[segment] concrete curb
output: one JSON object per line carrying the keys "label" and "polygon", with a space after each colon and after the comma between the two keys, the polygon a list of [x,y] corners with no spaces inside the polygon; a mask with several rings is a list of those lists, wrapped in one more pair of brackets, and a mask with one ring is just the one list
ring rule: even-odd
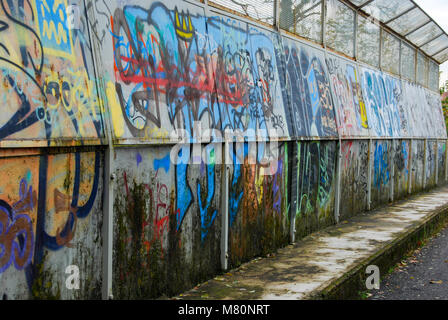
{"label": "concrete curb", "polygon": [[417,223],[390,242],[378,251],[364,260],[354,267],[346,272],[340,277],[316,292],[310,295],[308,299],[323,300],[349,300],[360,299],[360,292],[366,291],[366,275],[365,271],[368,265],[375,265],[379,267],[381,278],[388,273],[389,269],[402,260],[403,257],[412,250],[416,249],[420,246],[419,241],[427,238],[436,232],[448,219],[448,203],[436,209],[421,222]]}

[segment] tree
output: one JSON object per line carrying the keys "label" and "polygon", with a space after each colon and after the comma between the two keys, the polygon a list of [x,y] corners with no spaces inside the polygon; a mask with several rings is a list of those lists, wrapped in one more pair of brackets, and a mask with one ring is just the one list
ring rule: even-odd
{"label": "tree", "polygon": [[445,119],[445,123],[447,128],[447,134],[448,132],[448,81],[447,79],[444,86],[440,87],[441,98],[442,102],[442,106],[443,114]]}

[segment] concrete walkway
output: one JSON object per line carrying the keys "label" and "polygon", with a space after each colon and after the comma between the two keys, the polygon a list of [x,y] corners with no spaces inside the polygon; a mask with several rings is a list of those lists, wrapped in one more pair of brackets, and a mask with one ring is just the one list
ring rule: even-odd
{"label": "concrete walkway", "polygon": [[276,254],[269,257],[256,259],[200,285],[195,288],[176,297],[173,299],[212,299],[216,300],[227,299],[320,299],[324,298],[339,299],[356,298],[365,289],[366,267],[371,264],[378,265],[383,275],[410,250],[417,246],[418,240],[428,235],[434,228],[448,217],[448,186],[412,197],[401,202],[357,216],[309,236],[293,245],[278,250]]}

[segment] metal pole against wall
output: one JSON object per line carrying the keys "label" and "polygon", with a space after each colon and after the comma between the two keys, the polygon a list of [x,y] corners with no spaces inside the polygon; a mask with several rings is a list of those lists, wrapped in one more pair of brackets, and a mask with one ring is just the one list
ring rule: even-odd
{"label": "metal pole against wall", "polygon": [[367,205],[367,209],[370,210],[371,210],[371,194],[372,174],[372,170],[373,146],[373,142],[371,137],[369,140],[369,147],[368,166],[368,182]]}
{"label": "metal pole against wall", "polygon": [[435,184],[437,187],[438,183],[438,166],[439,168],[438,162],[439,140],[436,140],[436,144],[435,159]]}
{"label": "metal pole against wall", "polygon": [[428,141],[426,138],[424,141],[424,151],[423,168],[423,183],[422,181],[423,189],[427,188],[426,187],[426,183],[427,165],[427,151]]}
{"label": "metal pole against wall", "polygon": [[358,52],[357,48],[358,40],[358,10],[355,10],[354,21],[354,35],[353,52],[353,56],[356,61],[358,60],[357,58]]}
{"label": "metal pole against wall", "polygon": [[231,158],[230,155],[229,141],[226,139],[224,143],[223,166],[222,183],[223,189],[221,192],[222,197],[221,208],[222,215],[221,226],[221,267],[224,271],[228,269],[228,256],[229,222],[229,185],[230,163]]}
{"label": "metal pole against wall", "polygon": [[105,162],[103,178],[104,187],[103,192],[103,226],[102,235],[103,239],[102,272],[102,299],[105,300],[113,298],[113,214],[113,204],[114,194],[113,189],[114,169],[113,165],[114,153],[114,148],[112,139],[113,135],[112,126],[109,109],[104,107],[104,101],[108,101],[105,95],[104,84],[99,78],[98,65],[101,64],[96,45],[93,43],[91,35],[91,28],[89,16],[87,9],[86,1],[84,0],[85,16],[87,20],[87,27],[90,45],[92,49],[92,56],[94,60],[93,67],[95,78],[97,93],[103,97],[100,100],[101,107],[104,111],[104,123],[105,131],[108,147],[105,152]]}
{"label": "metal pole against wall", "polygon": [[342,143],[341,139],[339,139],[338,144],[338,148],[337,167],[336,176],[337,174],[337,179],[335,203],[335,209],[334,214],[336,223],[339,223],[340,213],[340,208],[341,188],[341,173],[342,149]]}
{"label": "metal pole against wall", "polygon": [[395,160],[396,145],[395,147],[396,140],[394,139],[393,138],[391,142],[392,147],[391,156],[391,162],[390,160],[391,166],[391,177],[390,184],[391,182],[390,189],[389,201],[392,202],[394,201],[394,197],[395,177],[395,163],[394,158]]}
{"label": "metal pole against wall", "polygon": [[321,20],[322,26],[321,31],[322,35],[321,36],[322,44],[326,53],[326,39],[325,35],[326,29],[326,0],[322,0],[322,10]]}
{"label": "metal pole against wall", "polygon": [[291,201],[292,205],[290,205],[290,236],[290,243],[295,243],[295,238],[296,228],[295,228],[297,209],[297,197],[298,199],[297,193],[298,187],[297,182],[298,171],[300,166],[298,163],[298,145],[297,141],[292,141],[289,155],[290,154],[292,155],[291,159],[288,159],[289,167],[292,172],[288,175],[291,177],[289,185],[290,189]]}
{"label": "metal pole against wall", "polygon": [[[334,216],[336,224],[339,222],[340,212],[340,208],[341,186],[341,172],[342,150],[342,141],[341,136],[338,128],[338,141],[337,145],[338,151],[338,155],[336,161],[336,178],[335,197]],[[334,112],[336,121],[337,127],[340,127],[341,121],[337,112]],[[330,92],[334,102],[336,100],[335,96],[334,91],[330,84]],[[327,51],[325,48],[324,53],[325,60],[328,61],[328,56]]]}
{"label": "metal pole against wall", "polygon": [[[229,236],[229,189],[230,185],[229,181],[230,173],[230,165],[232,162],[230,155],[230,142],[225,134],[224,136],[224,140],[220,147],[224,146],[224,151],[222,154],[222,166],[221,187],[222,185],[221,194],[221,240],[220,244],[221,252],[221,270],[228,270],[228,258]],[[205,17],[207,20],[210,15],[208,0],[204,0],[204,7]]]}
{"label": "metal pole against wall", "polygon": [[408,194],[411,194],[412,192],[412,174],[415,169],[413,169],[413,164],[412,166],[413,160],[413,150],[412,152],[413,146],[413,139],[410,139],[409,152],[409,170],[408,185],[407,190]]}
{"label": "metal pole against wall", "polygon": [[277,31],[280,29],[279,23],[279,19],[280,11],[279,4],[280,0],[274,0],[274,20],[273,24]]}
{"label": "metal pole against wall", "polygon": [[383,36],[383,29],[380,25],[379,32],[379,49],[378,66],[380,71],[383,71],[382,64],[383,66],[383,59],[382,55],[383,49],[382,51],[383,45],[383,40],[382,42]]}
{"label": "metal pole against wall", "polygon": [[447,182],[448,178],[448,140],[445,140],[445,182]]}

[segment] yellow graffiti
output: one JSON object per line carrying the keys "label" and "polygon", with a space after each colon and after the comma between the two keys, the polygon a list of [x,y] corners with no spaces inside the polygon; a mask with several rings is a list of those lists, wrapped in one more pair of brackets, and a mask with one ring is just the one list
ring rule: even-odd
{"label": "yellow graffiti", "polygon": [[[39,16],[39,10],[42,19],[42,31],[39,23],[39,19],[35,19],[35,30],[42,38],[42,43],[45,49],[46,56],[52,56],[69,60],[74,64],[80,59],[73,50],[74,45],[71,31],[64,30],[64,23],[59,22],[57,27],[50,17],[50,23],[45,18],[45,12],[51,12],[55,13],[59,9],[59,15],[64,22],[64,10],[68,5],[66,0],[55,0],[51,10],[45,0],[42,6],[38,9],[36,5],[32,5],[33,11],[36,17]],[[54,39],[58,45],[65,44],[69,45],[70,52],[49,47],[46,46],[45,38],[51,41]],[[61,9],[57,8],[61,6]]]}
{"label": "yellow graffiti", "polygon": [[369,128],[367,118],[367,114],[364,102],[363,103],[362,95],[360,91],[360,86],[359,88],[356,70],[354,70],[354,72],[356,87],[357,92],[355,93],[358,97],[359,105],[360,109],[361,123],[362,127],[367,129]]}
{"label": "yellow graffiti", "polygon": [[168,143],[170,140],[168,131],[164,129],[155,126],[151,128],[147,127],[145,129],[145,133],[144,140],[147,141],[153,141],[157,142]]}
{"label": "yellow graffiti", "polygon": [[59,46],[62,42],[67,43],[68,39],[67,33],[64,29],[64,26],[60,23],[58,23],[58,30],[56,30],[56,25],[55,27],[54,21],[50,21],[50,23],[49,24],[47,20],[43,21],[43,25],[42,36],[46,36],[51,41],[54,35],[56,41]]}
{"label": "yellow graffiti", "polygon": [[265,168],[261,167],[259,167],[259,171],[257,175],[255,183],[256,185],[257,192],[257,196],[258,204],[261,204],[262,202],[264,193],[263,192],[264,174]]}
{"label": "yellow graffiti", "polygon": [[114,132],[115,133],[115,137],[120,138],[124,133],[124,121],[122,115],[121,107],[119,101],[117,100],[115,86],[110,80],[107,84],[106,93],[107,99],[110,107],[112,123]]}
{"label": "yellow graffiti", "polygon": [[362,127],[367,129],[369,128],[367,120],[367,115],[365,105],[363,101],[361,100],[359,103],[360,107],[360,111],[362,123]]}
{"label": "yellow graffiti", "polygon": [[185,40],[189,40],[188,41],[192,39],[194,34],[194,31],[192,23],[191,18],[192,17],[188,16],[188,26],[185,20],[185,16],[183,16],[182,23],[182,25],[181,25],[178,12],[176,9],[175,14],[176,23],[175,27],[176,33],[177,35]]}

